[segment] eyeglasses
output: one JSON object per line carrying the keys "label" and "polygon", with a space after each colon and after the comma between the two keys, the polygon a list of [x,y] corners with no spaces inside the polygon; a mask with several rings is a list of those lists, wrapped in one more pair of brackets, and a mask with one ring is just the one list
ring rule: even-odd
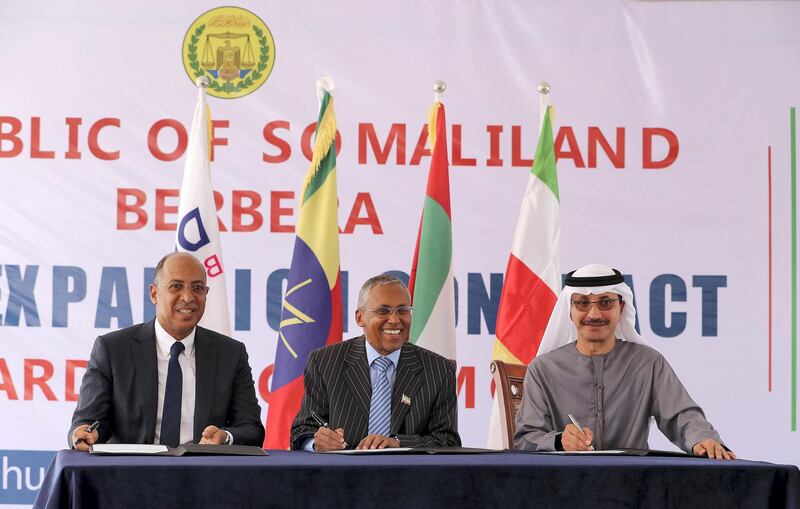
{"label": "eyeglasses", "polygon": [[[168,292],[172,294],[178,294],[183,293],[186,286],[183,282],[171,282],[170,283],[158,286],[165,286]],[[210,289],[209,286],[198,283],[193,283],[195,284],[190,285],[191,292],[198,297],[207,295]]]}
{"label": "eyeglasses", "polygon": [[382,317],[386,317],[390,316],[394,311],[400,319],[401,318],[408,317],[412,315],[413,310],[412,306],[405,305],[403,306],[399,306],[395,308],[392,308],[388,306],[383,306],[376,308],[369,308],[363,307],[359,309],[363,309],[361,310],[372,312]]}
{"label": "eyeglasses", "polygon": [[618,302],[622,302],[622,297],[615,298],[605,298],[593,301],[587,299],[575,300],[571,300],[571,304],[579,311],[586,312],[590,310],[592,305],[597,305],[598,309],[602,311],[608,311],[614,308],[615,304]]}

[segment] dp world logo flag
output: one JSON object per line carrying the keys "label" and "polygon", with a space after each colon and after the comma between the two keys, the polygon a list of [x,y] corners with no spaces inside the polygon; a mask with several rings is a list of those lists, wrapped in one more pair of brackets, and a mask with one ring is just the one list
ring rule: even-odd
{"label": "dp world logo flag", "polygon": [[210,172],[209,149],[210,113],[206,98],[205,80],[201,78],[198,82],[199,94],[191,129],[186,156],[178,213],[178,225],[176,233],[176,250],[191,253],[202,262],[205,267],[208,285],[210,289],[206,302],[206,307],[200,325],[225,335],[230,335],[230,327],[225,276],[216,210]]}
{"label": "dp world logo flag", "polygon": [[250,94],[260,87],[268,78],[273,68],[275,59],[275,47],[271,32],[260,18],[248,10],[236,7],[220,7],[208,11],[197,18],[187,31],[182,44],[182,53],[185,70],[193,83],[197,78],[204,77],[208,79],[208,93],[215,97],[229,99],[237,98]]}

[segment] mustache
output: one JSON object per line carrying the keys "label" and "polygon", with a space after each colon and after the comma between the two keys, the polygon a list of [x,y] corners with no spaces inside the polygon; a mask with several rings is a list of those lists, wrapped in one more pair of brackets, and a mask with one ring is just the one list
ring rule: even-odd
{"label": "mustache", "polygon": [[189,302],[181,300],[182,301],[178,301],[174,306],[173,309],[176,310],[180,308],[189,308],[193,310],[197,310],[198,306],[196,302]]}
{"label": "mustache", "polygon": [[594,326],[595,325],[605,325],[609,323],[609,321],[607,320],[602,319],[598,318],[599,319],[587,319],[581,320],[581,324],[584,325]]}

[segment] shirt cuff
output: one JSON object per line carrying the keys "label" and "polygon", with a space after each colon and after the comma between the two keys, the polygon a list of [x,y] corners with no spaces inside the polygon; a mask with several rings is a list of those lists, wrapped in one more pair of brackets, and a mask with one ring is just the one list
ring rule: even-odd
{"label": "shirt cuff", "polygon": [[224,445],[233,445],[234,441],[233,439],[233,435],[227,430],[223,430],[225,429],[221,430],[223,431],[227,434],[227,438],[225,442],[224,441]]}
{"label": "shirt cuff", "polygon": [[309,452],[315,452],[314,447],[314,440],[313,436],[312,436],[308,438],[303,442],[302,449]]}

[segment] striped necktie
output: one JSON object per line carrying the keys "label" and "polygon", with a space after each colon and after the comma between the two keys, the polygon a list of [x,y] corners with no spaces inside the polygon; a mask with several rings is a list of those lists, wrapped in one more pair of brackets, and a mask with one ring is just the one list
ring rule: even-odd
{"label": "striped necktie", "polygon": [[178,360],[180,353],[184,350],[185,346],[180,341],[176,341],[171,348],[165,387],[164,403],[162,415],[160,439],[161,444],[167,445],[171,447],[178,447],[180,440],[181,416],[182,394],[182,371]]}
{"label": "striped necktie", "polygon": [[386,357],[378,357],[372,362],[378,370],[378,374],[377,378],[373,384],[370,409],[368,433],[388,436],[390,432],[391,402],[391,386],[386,372],[392,361]]}

